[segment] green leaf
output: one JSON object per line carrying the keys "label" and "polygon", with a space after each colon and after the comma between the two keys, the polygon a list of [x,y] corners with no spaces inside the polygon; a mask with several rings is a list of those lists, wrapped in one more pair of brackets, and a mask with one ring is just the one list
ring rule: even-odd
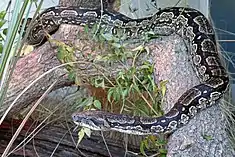
{"label": "green leaf", "polygon": [[97,55],[94,60],[95,61],[101,61],[105,58],[103,56],[99,55]]}
{"label": "green leaf", "polygon": [[213,139],[211,135],[202,135],[204,139],[206,139],[208,141]]}
{"label": "green leaf", "polygon": [[61,61],[65,60],[64,59],[64,51],[62,47],[63,46],[59,46],[57,56],[57,58]]}
{"label": "green leaf", "polygon": [[2,35],[0,33],[0,41],[3,41],[4,39]]}
{"label": "green leaf", "polygon": [[148,46],[147,46],[144,48],[147,54],[145,55],[149,55],[150,54],[150,50]]}
{"label": "green leaf", "polygon": [[108,41],[114,40],[113,39],[113,35],[110,33],[104,33],[106,34],[102,34],[102,37],[106,39]]}
{"label": "green leaf", "polygon": [[75,79],[76,74],[75,73],[74,71],[70,70],[68,74],[68,76],[69,80],[74,81]]}
{"label": "green leaf", "polygon": [[157,139],[157,137],[152,135],[149,135],[149,139],[153,142],[155,142]]}
{"label": "green leaf", "polygon": [[78,146],[84,137],[85,133],[85,132],[83,128],[78,132],[78,140],[77,144]]}
{"label": "green leaf", "polygon": [[140,146],[140,150],[141,154],[144,154],[142,155],[147,156],[144,149],[145,149],[145,145],[144,141],[147,141],[145,140],[141,142]]}
{"label": "green leaf", "polygon": [[114,100],[119,101],[121,98],[121,88],[117,87],[119,88],[116,88],[113,94],[113,96]]}
{"label": "green leaf", "polygon": [[149,41],[149,40],[154,39],[159,37],[160,36],[156,34],[152,31],[148,31],[150,32],[146,32],[145,35],[145,39]]}
{"label": "green leaf", "polygon": [[165,154],[160,154],[160,157],[167,157],[167,155]]}
{"label": "green leaf", "polygon": [[143,65],[139,68],[144,69],[149,69],[150,68],[149,65],[143,64],[145,65]]}
{"label": "green leaf", "polygon": [[4,19],[6,14],[6,11],[1,11],[0,14],[0,19]]}
{"label": "green leaf", "polygon": [[148,139],[147,138],[144,142],[146,148],[149,149]]}
{"label": "green leaf", "polygon": [[94,104],[93,102],[94,106],[98,109],[101,109],[102,105],[101,107],[101,102],[98,100],[94,100]]}
{"label": "green leaf", "polygon": [[123,99],[128,95],[129,89],[128,88],[126,89],[122,91],[121,91]]}
{"label": "green leaf", "polygon": [[80,128],[82,129],[78,132],[78,140],[77,144],[78,146],[86,134],[89,138],[91,135],[91,130],[88,128],[82,127],[84,128]]}
{"label": "green leaf", "polygon": [[133,58],[133,53],[130,51],[125,51],[124,54],[126,57],[127,58]]}
{"label": "green leaf", "polygon": [[108,93],[107,97],[109,102],[111,102],[111,100],[114,90],[114,88],[110,88],[108,91]]}
{"label": "green leaf", "polygon": [[89,33],[89,29],[88,25],[85,25],[84,28],[84,32],[88,34]]}
{"label": "green leaf", "polygon": [[8,29],[6,27],[3,31],[3,34],[6,35],[7,35],[7,33]]}
{"label": "green leaf", "polygon": [[90,139],[91,135],[91,129],[85,127],[83,128],[85,135],[86,133],[86,137],[87,135]]}
{"label": "green leaf", "polygon": [[121,44],[117,43],[112,43],[112,46],[116,48],[121,48],[123,46]]}
{"label": "green leaf", "polygon": [[0,54],[2,54],[3,48],[3,44],[1,42],[0,44]]}
{"label": "green leaf", "polygon": [[160,140],[160,139],[156,141],[156,143],[158,146],[162,146],[168,143],[167,142],[166,140]]}
{"label": "green leaf", "polygon": [[133,51],[143,51],[144,49],[145,48],[141,45],[133,49],[131,50]]}
{"label": "green leaf", "polygon": [[160,83],[160,87],[162,94],[163,98],[165,96],[166,90],[166,85],[168,81],[166,79],[165,81],[161,81]]}
{"label": "green leaf", "polygon": [[104,78],[98,77],[100,78],[95,79],[95,87],[98,87],[105,88],[105,85]]}
{"label": "green leaf", "polygon": [[[91,31],[89,28],[89,32],[91,32],[91,34],[95,34],[96,33],[98,28],[97,24],[96,24],[92,26]],[[88,26],[87,25],[87,27],[88,27]]]}
{"label": "green leaf", "polygon": [[92,105],[93,103],[93,97],[89,97],[85,99],[79,106],[84,107],[88,107]]}
{"label": "green leaf", "polygon": [[138,86],[136,85],[134,85],[133,87],[138,93],[142,93],[141,92]]}
{"label": "green leaf", "polygon": [[0,20],[0,29],[6,22],[6,20]]}
{"label": "green leaf", "polygon": [[165,149],[159,149],[159,152],[162,154],[166,154],[167,152],[167,150]]}

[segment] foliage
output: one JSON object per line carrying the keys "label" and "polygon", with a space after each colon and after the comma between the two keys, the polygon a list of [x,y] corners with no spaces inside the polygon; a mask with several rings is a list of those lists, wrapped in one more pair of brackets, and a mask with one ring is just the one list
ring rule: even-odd
{"label": "foliage", "polygon": [[[145,57],[150,55],[148,47],[144,43],[154,37],[149,31],[142,38],[144,42],[140,45],[132,49],[126,49],[129,45],[128,40],[126,43],[126,36],[118,34],[114,35],[101,30],[97,31],[97,25],[95,25],[91,28],[85,25],[84,30],[86,36],[91,43],[99,43],[99,47],[106,50],[108,53],[97,55],[95,59],[91,60],[91,64],[94,65],[98,62],[103,62],[106,66],[110,66],[116,63],[123,65],[123,69],[119,70],[116,76],[110,80],[108,76],[104,76],[103,73],[97,76],[92,77],[88,79],[89,83],[95,87],[104,88],[107,92],[107,101],[108,107],[104,108],[105,104],[103,104],[94,96],[87,97],[77,102],[77,108],[81,108],[85,110],[101,109],[110,112],[116,112],[141,116],[150,116],[152,117],[161,116],[163,112],[160,107],[162,101],[166,91],[166,85],[167,81],[161,81],[159,87],[157,87],[153,79],[154,65]],[[146,155],[145,150],[158,150],[162,156],[167,153],[164,148],[165,142],[164,140],[160,140],[154,136],[149,136],[141,143],[140,150],[143,155]],[[74,48],[61,44],[58,50],[58,57],[63,63],[75,61],[73,51],[74,53]],[[83,128],[79,132],[79,143],[88,131]],[[68,71],[73,71],[74,65],[67,67]],[[73,73],[74,79],[76,80],[75,72]]]}
{"label": "foliage", "polygon": [[5,28],[3,27],[6,22],[5,18],[6,12],[7,11],[1,11],[0,14],[0,54],[2,54],[4,41],[5,41],[7,32],[7,28]]}
{"label": "foliage", "polygon": [[[57,55],[58,59],[62,62],[60,63],[66,63],[73,62],[75,61],[74,52],[74,48],[67,45],[63,43],[59,42],[57,42],[57,43],[59,47],[58,46],[58,51]],[[69,73],[68,74],[70,80],[74,80],[75,78],[74,64],[70,64],[66,66],[66,70],[67,69]]]}
{"label": "foliage", "polygon": [[147,137],[141,142],[140,148],[140,152],[145,156],[149,156],[146,153],[145,149],[149,150],[147,151],[150,152],[159,152],[159,156],[162,157],[166,157],[167,152],[168,151],[164,148],[166,144],[166,140],[159,137],[159,139],[155,136],[151,135]]}

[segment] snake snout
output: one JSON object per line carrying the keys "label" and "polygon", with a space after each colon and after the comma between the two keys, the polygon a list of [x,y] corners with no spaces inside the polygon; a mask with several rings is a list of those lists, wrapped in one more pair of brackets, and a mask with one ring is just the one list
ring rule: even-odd
{"label": "snake snout", "polygon": [[109,130],[110,126],[107,122],[107,121],[102,118],[100,118],[87,112],[83,112],[79,113],[76,113],[72,114],[72,118],[75,124],[76,124],[80,126],[89,128],[93,130],[101,130],[105,131]]}

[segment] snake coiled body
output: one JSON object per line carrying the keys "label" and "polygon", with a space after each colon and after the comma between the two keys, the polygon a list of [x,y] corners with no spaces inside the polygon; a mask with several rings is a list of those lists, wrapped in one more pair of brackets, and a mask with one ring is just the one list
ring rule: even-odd
{"label": "snake coiled body", "polygon": [[229,83],[229,78],[225,68],[223,67],[219,57],[215,34],[214,30],[210,23],[204,15],[195,9],[187,8],[175,7],[163,9],[150,17],[139,19],[132,19],[114,11],[95,9],[85,9],[73,7],[61,8],[63,7],[53,7],[42,12],[38,18],[34,22],[30,32],[29,31],[28,44],[39,45],[45,37],[44,30],[51,33],[57,30],[60,24],[67,23],[67,24],[86,25],[90,25],[91,26],[97,23],[107,32],[115,34],[119,30],[131,37],[136,37],[143,34],[146,31],[152,31],[159,35],[170,35],[174,33],[189,41],[190,45],[190,51],[189,55],[191,56],[194,69],[201,82],[201,84],[195,86],[185,92],[177,101],[169,112],[162,116],[156,118],[133,116],[109,113],[101,111],[86,111],[78,113],[74,113],[72,116],[73,120],[76,124],[90,128],[94,130],[101,130],[105,131],[110,130],[114,130],[125,133],[143,135],[163,133],[171,132],[184,125],[201,110],[211,106],[218,100],[220,99],[227,88]]}

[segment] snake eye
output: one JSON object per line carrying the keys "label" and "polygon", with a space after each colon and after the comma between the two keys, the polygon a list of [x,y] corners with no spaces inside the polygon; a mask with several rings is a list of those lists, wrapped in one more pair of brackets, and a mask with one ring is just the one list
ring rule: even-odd
{"label": "snake eye", "polygon": [[74,122],[75,120],[76,122],[77,118],[76,114],[72,114],[72,118]]}

